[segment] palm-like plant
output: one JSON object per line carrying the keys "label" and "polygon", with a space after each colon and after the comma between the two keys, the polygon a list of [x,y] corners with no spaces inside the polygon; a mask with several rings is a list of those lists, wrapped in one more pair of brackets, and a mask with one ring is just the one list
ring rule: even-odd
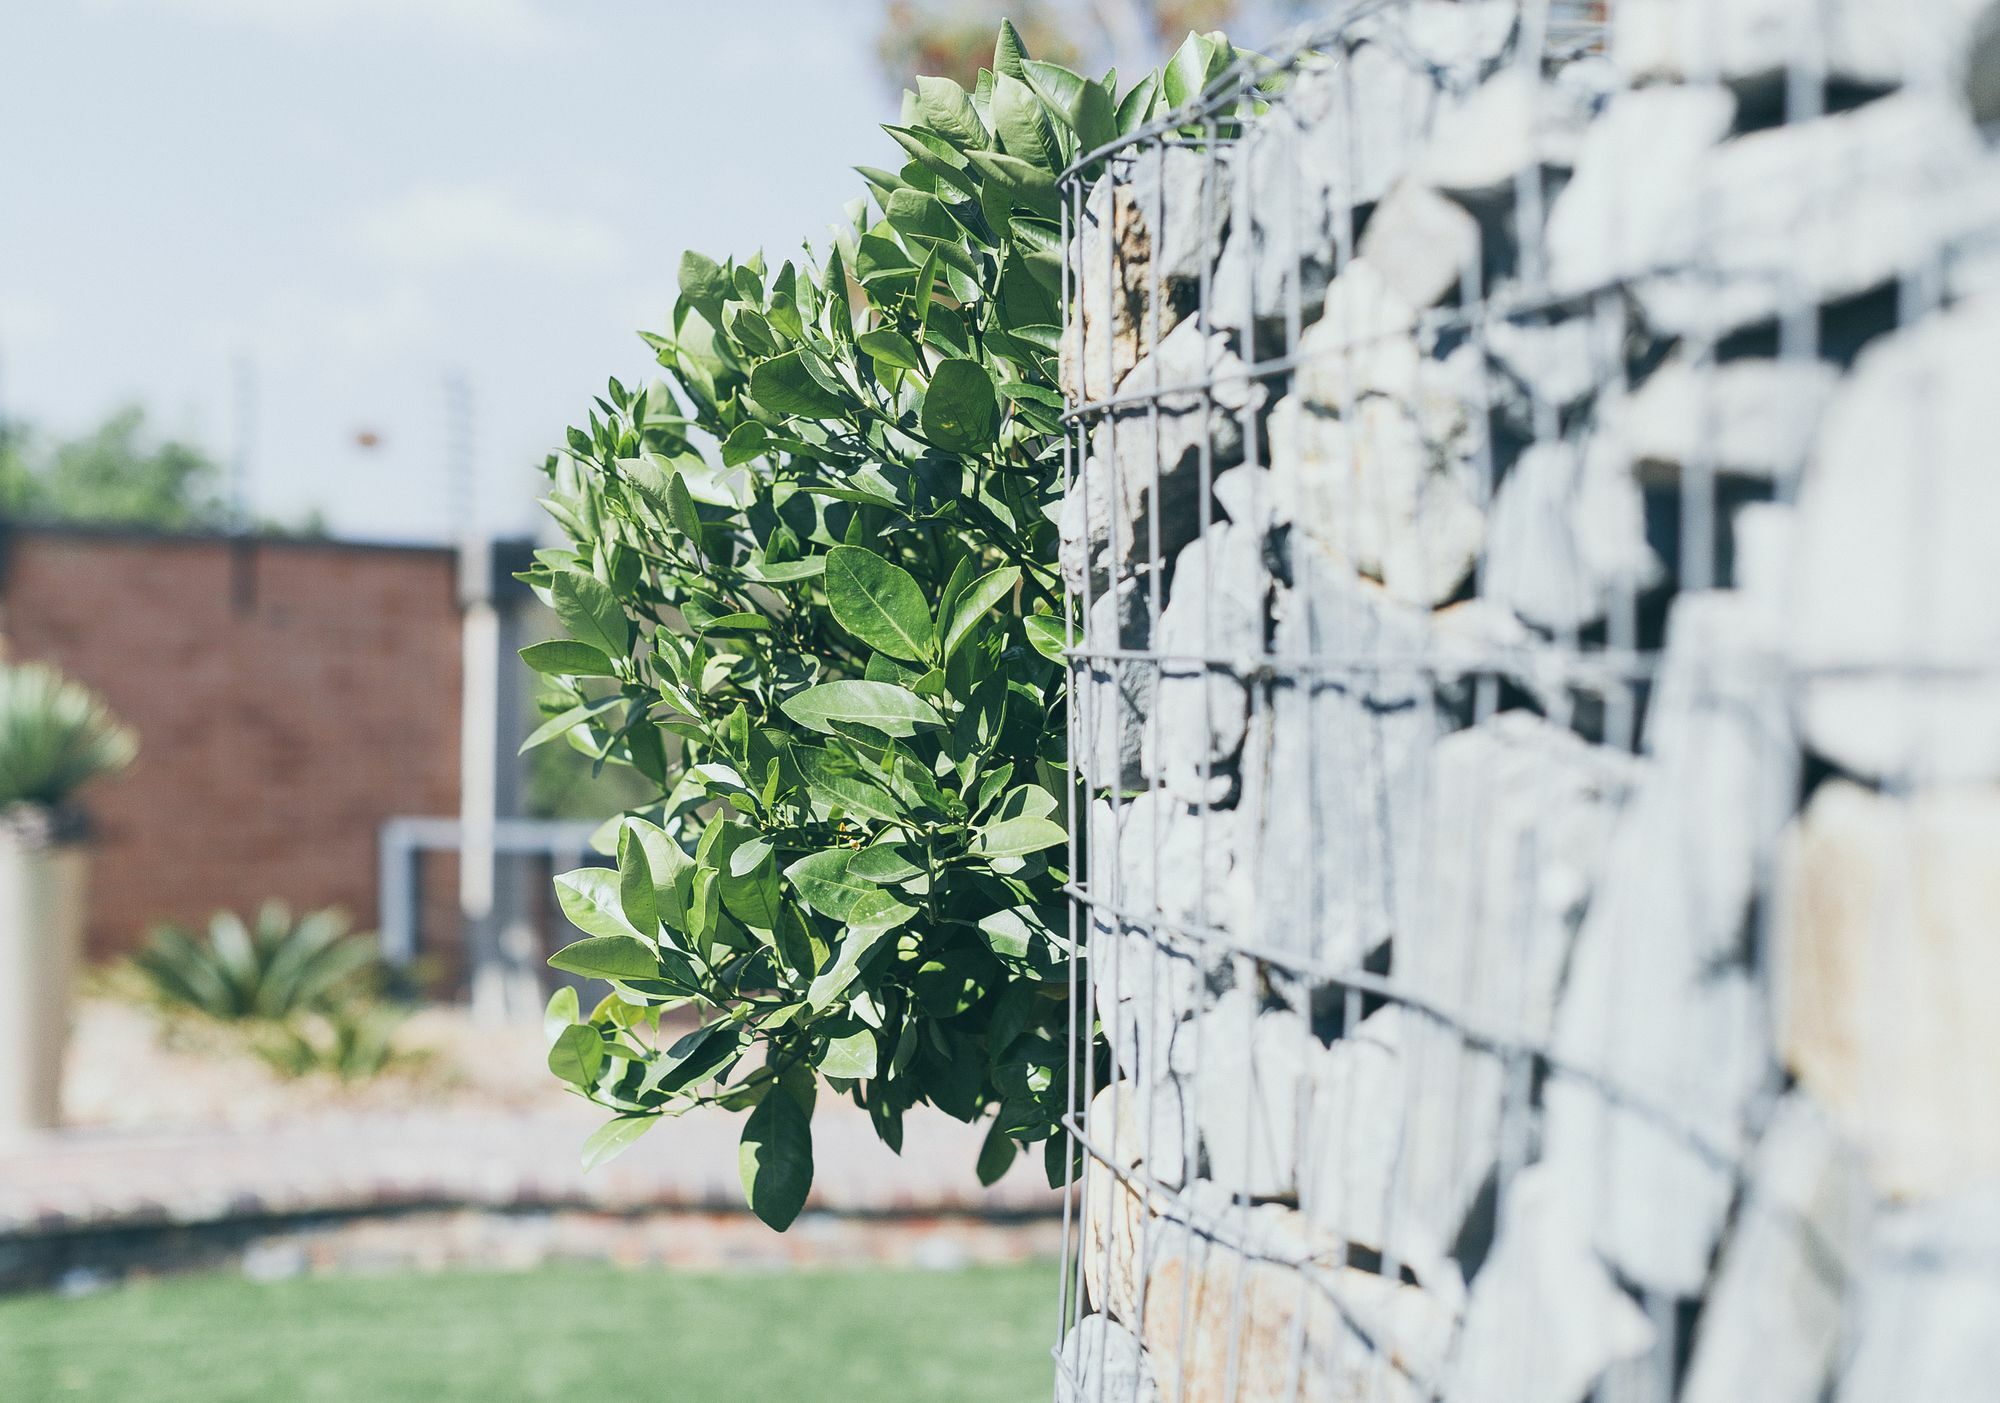
{"label": "palm-like plant", "polygon": [[367,989],[379,971],[379,959],[371,940],[351,933],[348,917],[333,909],[314,912],[295,920],[287,906],[273,901],[261,909],[253,925],[231,912],[216,913],[203,936],[177,924],[160,927],[134,962],[163,1004],[197,1011],[221,1021],[283,1020],[305,1013],[333,1011]]}
{"label": "palm-like plant", "polygon": [[60,810],[79,787],[95,778],[117,772],[130,763],[137,751],[134,734],[116,721],[97,695],[43,664],[0,665],[0,809],[24,803]]}

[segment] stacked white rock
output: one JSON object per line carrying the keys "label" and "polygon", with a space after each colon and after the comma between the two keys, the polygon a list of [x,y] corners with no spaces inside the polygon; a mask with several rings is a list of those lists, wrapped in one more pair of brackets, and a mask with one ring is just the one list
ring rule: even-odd
{"label": "stacked white rock", "polygon": [[1141,141],[1080,193],[1064,365],[1078,479],[1053,514],[1083,636],[1072,670],[1072,753],[1089,798],[1080,918],[1090,957],[1080,1029],[1100,1038],[1080,1195],[1079,1323],[1062,1346],[1062,1397],[1090,1403],[1426,1399],[1444,1403],[1843,1403],[1990,1398],[2000,1359],[2000,705],[2000,325],[1999,0],[1618,0],[1601,45],[1537,49],[1548,7],[1528,0],[1391,0],[1313,37],[1253,115],[1231,108]]}

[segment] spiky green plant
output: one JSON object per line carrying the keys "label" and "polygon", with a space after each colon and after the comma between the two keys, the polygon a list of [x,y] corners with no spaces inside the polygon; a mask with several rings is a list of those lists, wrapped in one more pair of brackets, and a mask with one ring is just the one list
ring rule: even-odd
{"label": "spiky green plant", "polygon": [[119,724],[96,694],[43,664],[0,665],[0,808],[26,803],[61,810],[82,785],[125,768],[137,754],[135,734]]}
{"label": "spiky green plant", "polygon": [[224,1022],[277,1021],[340,1009],[368,990],[381,970],[372,940],[352,933],[347,916],[333,909],[317,911],[295,920],[285,904],[265,903],[252,925],[231,911],[216,913],[202,936],[181,925],[162,925],[134,961],[160,1002],[168,1008],[193,1011]]}

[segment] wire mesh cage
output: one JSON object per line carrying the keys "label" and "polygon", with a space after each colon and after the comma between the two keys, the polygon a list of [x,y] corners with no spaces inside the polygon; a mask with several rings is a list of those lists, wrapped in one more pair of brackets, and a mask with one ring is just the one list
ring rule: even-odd
{"label": "wire mesh cage", "polygon": [[2000,555],[1982,542],[2000,514],[1987,388],[2000,380],[2000,160],[1988,146],[2000,64],[1975,0],[1622,0],[1610,8],[1512,0],[1355,3],[1274,59],[1247,63],[1200,101],[1081,161],[1065,180],[1067,483],[1060,523],[1071,649],[1073,1034],[1075,1143],[1056,1353],[1057,1399],[1205,1403],[1339,1399],[1520,1403],[1992,1399],[2000,1383]]}

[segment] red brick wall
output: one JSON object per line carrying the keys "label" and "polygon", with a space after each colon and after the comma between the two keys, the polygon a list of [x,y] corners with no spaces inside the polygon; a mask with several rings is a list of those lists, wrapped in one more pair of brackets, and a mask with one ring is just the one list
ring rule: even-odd
{"label": "red brick wall", "polygon": [[196,920],[221,907],[246,909],[275,896],[302,908],[336,903],[370,927],[375,922],[378,825],[391,814],[454,814],[458,802],[460,645],[452,552],[317,542],[166,537],[17,527],[6,534],[0,572],[0,632],[9,658],[46,660],[100,692],[140,737],[139,759],[123,777],[88,790],[85,801],[99,828],[93,863],[89,950],[99,960],[134,948],[158,919]]}

